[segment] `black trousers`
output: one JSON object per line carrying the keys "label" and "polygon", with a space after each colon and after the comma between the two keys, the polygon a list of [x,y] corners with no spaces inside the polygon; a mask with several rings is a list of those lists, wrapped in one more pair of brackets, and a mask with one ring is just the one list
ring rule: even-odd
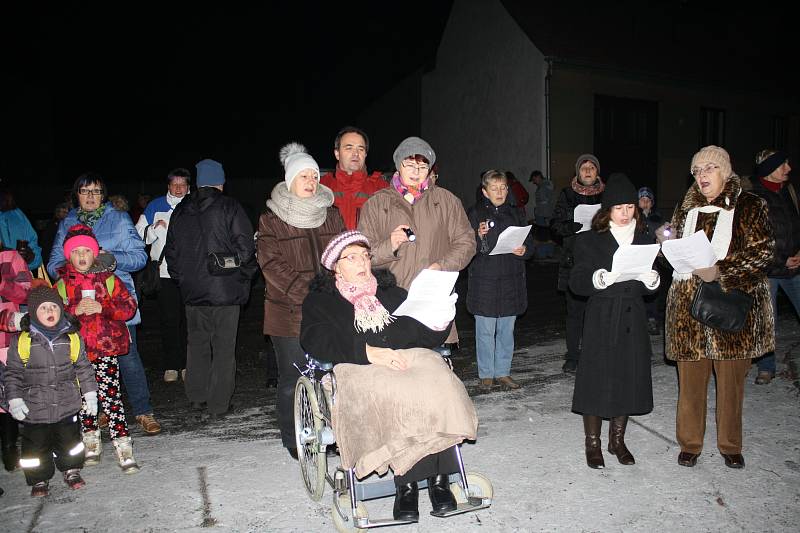
{"label": "black trousers", "polygon": [[185,388],[189,401],[199,403],[206,402],[209,414],[221,414],[228,411],[235,386],[236,360],[235,355],[240,305],[230,306],[186,306],[186,315],[188,335],[187,350],[187,370]]}
{"label": "black trousers", "polygon": [[279,376],[277,390],[277,413],[282,442],[285,448],[296,448],[294,421],[294,393],[297,380],[300,375],[298,370],[293,366],[295,362],[300,368],[304,368],[306,362],[305,353],[296,337],[289,337],[271,336],[277,362]]}
{"label": "black trousers", "polygon": [[187,340],[186,314],[179,286],[176,281],[169,278],[161,278],[157,299],[159,310],[163,351],[162,366],[161,371],[172,370],[179,371],[186,368]]}
{"label": "black trousers", "polygon": [[63,472],[70,469],[83,467],[85,453],[82,441],[79,421],[77,414],[55,423],[45,424],[35,424],[23,423],[21,434],[21,462],[28,486],[32,486],[39,482],[48,480],[52,478],[56,467]]}
{"label": "black trousers", "polygon": [[395,476],[394,481],[396,486],[418,481],[432,477],[438,474],[450,474],[459,471],[459,466],[454,446],[438,453],[428,455],[419,460],[407,473],[401,476]]}
{"label": "black trousers", "polygon": [[573,294],[568,288],[565,292],[566,304],[566,336],[567,354],[565,359],[578,361],[580,357],[582,342],[584,316],[587,303],[587,298]]}
{"label": "black trousers", "polygon": [[0,441],[4,455],[7,451],[16,447],[18,439],[18,422],[8,413],[0,413]]}

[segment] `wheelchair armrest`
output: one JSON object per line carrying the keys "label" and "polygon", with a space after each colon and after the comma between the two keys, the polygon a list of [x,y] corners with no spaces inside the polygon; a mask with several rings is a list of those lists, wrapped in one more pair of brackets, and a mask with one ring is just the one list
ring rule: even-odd
{"label": "wheelchair armrest", "polygon": [[309,355],[307,355],[308,362],[321,370],[327,372],[333,370],[334,364],[330,362],[317,359]]}

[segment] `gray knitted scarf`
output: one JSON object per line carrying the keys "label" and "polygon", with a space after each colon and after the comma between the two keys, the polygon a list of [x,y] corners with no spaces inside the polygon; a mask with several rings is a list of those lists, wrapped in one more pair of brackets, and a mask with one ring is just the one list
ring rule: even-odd
{"label": "gray knitted scarf", "polygon": [[267,207],[278,216],[281,220],[294,227],[306,229],[319,227],[325,222],[327,214],[327,208],[333,204],[334,200],[333,192],[327,187],[321,184],[317,185],[316,195],[309,198],[300,198],[288,190],[285,182],[281,181],[272,190],[271,197],[266,203]]}

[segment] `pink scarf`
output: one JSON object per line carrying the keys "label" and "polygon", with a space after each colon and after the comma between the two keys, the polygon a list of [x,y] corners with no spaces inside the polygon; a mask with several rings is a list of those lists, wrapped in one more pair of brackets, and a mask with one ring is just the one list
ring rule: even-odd
{"label": "pink scarf", "polygon": [[406,187],[402,182],[399,172],[395,172],[391,181],[392,186],[401,194],[402,197],[412,205],[423,195],[424,191],[428,189],[430,185],[430,181],[428,177],[420,183],[419,189]]}
{"label": "pink scarf", "polygon": [[377,289],[377,280],[371,273],[366,283],[359,285],[345,281],[341,276],[336,276],[336,286],[342,296],[354,306],[354,325],[357,332],[363,332],[370,330],[376,333],[383,330],[385,326],[394,320],[394,319],[375,296]]}

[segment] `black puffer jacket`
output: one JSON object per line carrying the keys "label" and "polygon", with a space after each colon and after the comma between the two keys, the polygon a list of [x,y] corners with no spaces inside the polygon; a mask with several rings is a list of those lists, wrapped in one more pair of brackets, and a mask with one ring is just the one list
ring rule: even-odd
{"label": "black puffer jacket", "polygon": [[468,277],[467,309],[471,314],[494,318],[520,315],[527,309],[526,270],[525,261],[534,254],[533,235],[529,233],[524,244],[527,250],[523,257],[512,254],[488,255],[495,246],[501,232],[511,226],[525,226],[526,223],[520,211],[507,200],[503,205],[496,207],[484,196],[479,201],[469,209],[467,215],[473,229],[477,230],[479,223],[490,219],[495,223],[486,236],[486,250],[482,251],[481,240],[475,231],[476,253],[468,268]]}
{"label": "black puffer jacket", "polygon": [[[165,255],[170,276],[179,283],[184,301],[187,305],[238,305],[246,303],[249,296],[251,281],[258,268],[254,251],[254,230],[242,206],[234,199],[226,196],[215,187],[202,187],[196,192],[186,197],[174,210],[170,221],[165,248]],[[242,266],[232,275],[215,276],[210,274],[207,265],[207,256],[209,252],[228,254],[238,253]]]}
{"label": "black puffer jacket", "polygon": [[772,278],[790,278],[800,273],[800,269],[790,269],[786,268],[786,262],[789,257],[796,254],[800,248],[800,214],[789,192],[789,187],[794,187],[789,182],[777,193],[768,190],[759,179],[752,179],[752,193],[762,198],[767,202],[769,219],[775,240],[775,248],[773,261],[768,270],[767,275]]}
{"label": "black puffer jacket", "polygon": [[554,209],[551,227],[554,233],[562,239],[562,255],[560,260],[558,276],[558,290],[565,291],[569,288],[570,271],[574,263],[573,252],[575,237],[576,233],[581,229],[581,224],[574,222],[574,208],[582,204],[593,205],[601,203],[603,193],[589,196],[578,193],[569,185],[562,189]]}
{"label": "black puffer jacket", "polygon": [[86,357],[85,347],[82,339],[78,358],[73,365],[70,357],[71,343],[68,333],[79,332],[80,326],[76,319],[65,314],[67,321],[60,333],[51,341],[24,320],[23,330],[30,328],[30,352],[28,362],[24,365],[19,354],[18,344],[19,336],[15,334],[9,347],[7,365],[4,375],[7,399],[22,398],[30,411],[22,422],[39,424],[46,423],[55,423],[78,413],[81,408],[81,395],[91,391],[98,391],[94,369]]}

